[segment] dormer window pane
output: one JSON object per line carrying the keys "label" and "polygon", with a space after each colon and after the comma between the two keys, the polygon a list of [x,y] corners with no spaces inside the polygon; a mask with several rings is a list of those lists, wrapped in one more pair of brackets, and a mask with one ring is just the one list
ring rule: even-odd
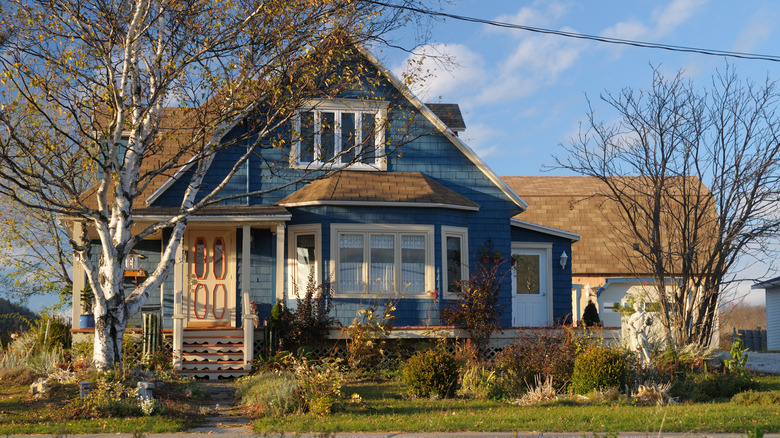
{"label": "dormer window pane", "polygon": [[361,138],[362,142],[360,146],[362,151],[361,156],[361,161],[364,163],[374,163],[376,158],[375,137],[375,118],[373,114],[364,113],[362,114],[361,129]]}
{"label": "dormer window pane", "polygon": [[299,134],[300,138],[299,146],[300,150],[300,162],[305,163],[310,163],[314,161],[314,153],[315,149],[314,138],[314,112],[305,112],[300,114],[300,130]]}
{"label": "dormer window pane", "polygon": [[355,129],[355,113],[341,113],[341,149],[342,153],[341,160],[342,163],[348,163],[352,161],[355,156],[356,151],[355,144],[356,146]]}
{"label": "dormer window pane", "polygon": [[321,112],[321,121],[320,154],[320,161],[326,162],[327,161],[332,160],[335,154],[335,133],[336,123],[335,114],[332,112]]}

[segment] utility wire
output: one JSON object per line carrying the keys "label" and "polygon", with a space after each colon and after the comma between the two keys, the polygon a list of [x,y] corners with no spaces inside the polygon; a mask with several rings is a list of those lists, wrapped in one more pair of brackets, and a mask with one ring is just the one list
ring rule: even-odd
{"label": "utility wire", "polygon": [[367,3],[385,7],[405,10],[427,15],[449,18],[461,21],[479,23],[497,27],[516,29],[545,34],[549,34],[571,38],[582,39],[612,44],[627,45],[636,47],[658,49],[677,52],[695,53],[704,55],[776,62],[780,62],[780,56],[700,48],[687,46],[672,45],[624,39],[614,38],[529,26],[484,19],[428,10],[407,5],[398,5],[376,0],[361,0]]}

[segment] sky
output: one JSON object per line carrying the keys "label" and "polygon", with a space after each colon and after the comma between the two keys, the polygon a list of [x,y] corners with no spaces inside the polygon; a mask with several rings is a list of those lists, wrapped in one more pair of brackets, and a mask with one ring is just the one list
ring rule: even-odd
{"label": "sky", "polygon": [[[430,29],[430,42],[415,50],[415,56],[400,50],[384,50],[374,54],[397,75],[406,68],[409,59],[424,54],[444,55],[455,60],[454,65],[444,65],[430,57],[423,59],[423,70],[431,76],[412,90],[425,102],[459,103],[467,128],[461,137],[497,175],[570,175],[566,171],[555,168],[555,156],[565,158],[564,146],[575,136],[588,108],[588,98],[606,123],[614,120],[598,97],[605,92],[619,92],[622,88],[647,89],[651,84],[653,66],[668,76],[680,71],[695,84],[705,85],[718,70],[731,65],[741,77],[760,83],[780,79],[780,62],[739,59],[608,44],[496,27],[447,18],[436,22]],[[774,2],[712,0],[634,1],[556,1],[460,0],[444,6],[443,10],[451,14],[594,35],[708,49],[780,55],[780,10]],[[735,299],[744,296],[748,303],[764,303],[764,291],[751,291],[749,281],[736,288]],[[766,265],[759,262],[746,271],[748,276],[766,279]],[[408,47],[409,40],[399,35],[399,43]]]}
{"label": "sky", "polygon": [[[598,96],[605,91],[617,92],[624,87],[642,89],[649,88],[653,66],[668,75],[681,71],[695,83],[705,84],[717,70],[726,67],[726,58],[653,49],[620,46],[447,19],[436,22],[430,28],[430,43],[418,49],[417,53],[445,54],[454,59],[458,65],[443,65],[427,57],[422,67],[431,73],[431,79],[413,89],[424,102],[459,103],[467,128],[461,137],[497,175],[568,175],[565,171],[554,168],[554,156],[565,157],[563,147],[575,135],[591,100],[598,112],[601,107]],[[557,1],[461,0],[442,5],[447,13],[511,23],[603,36],[701,48],[780,55],[780,10],[774,2],[708,0]],[[780,79],[780,62],[733,59],[727,61],[743,77],[759,82]],[[410,56],[407,51],[371,49],[385,65],[398,75],[403,71]],[[750,283],[742,283],[736,296],[746,296],[749,303],[764,303],[763,291],[750,291]],[[393,35],[401,46],[410,47],[411,28]],[[749,275],[766,280],[766,265],[758,263],[748,271]],[[55,300],[36,300],[30,303],[37,309]]]}

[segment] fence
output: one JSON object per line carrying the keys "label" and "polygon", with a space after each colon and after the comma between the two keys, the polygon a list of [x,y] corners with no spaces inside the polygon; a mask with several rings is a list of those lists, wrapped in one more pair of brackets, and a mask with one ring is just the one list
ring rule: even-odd
{"label": "fence", "polygon": [[743,342],[745,347],[750,351],[763,351],[767,350],[767,331],[764,329],[746,330],[748,329],[733,329],[732,339],[736,339],[738,336]]}

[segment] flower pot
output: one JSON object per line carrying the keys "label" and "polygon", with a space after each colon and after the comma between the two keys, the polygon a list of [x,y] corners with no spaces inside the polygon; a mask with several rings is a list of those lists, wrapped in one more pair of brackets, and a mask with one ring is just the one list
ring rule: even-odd
{"label": "flower pot", "polygon": [[489,257],[487,256],[482,256],[481,260],[482,264],[488,264],[489,262]]}
{"label": "flower pot", "polygon": [[95,326],[94,315],[90,314],[86,315],[81,315],[80,318],[80,327],[81,329],[92,328]]}

